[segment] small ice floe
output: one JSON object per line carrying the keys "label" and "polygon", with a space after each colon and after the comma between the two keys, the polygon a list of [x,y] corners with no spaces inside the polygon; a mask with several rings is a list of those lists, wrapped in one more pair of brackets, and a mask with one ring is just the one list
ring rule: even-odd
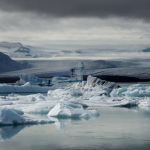
{"label": "small ice floe", "polygon": [[137,84],[130,86],[128,88],[124,88],[112,89],[114,90],[110,93],[111,97],[119,97],[117,96],[121,97],[123,96],[132,97],[143,97],[147,96],[145,97],[150,97],[150,87],[145,87],[140,84]]}
{"label": "small ice floe", "polygon": [[95,97],[94,97],[88,100],[83,100],[83,103],[90,107],[131,107],[138,106],[140,102],[139,99],[128,98],[122,97],[121,98],[119,97],[120,98],[112,97],[103,96],[99,97],[101,96],[97,96]]}
{"label": "small ice floe", "polygon": [[111,106],[116,107],[129,107],[138,106],[139,105],[139,101],[138,100],[135,100],[131,101],[124,101],[117,103]]}
{"label": "small ice floe", "polygon": [[71,102],[69,103],[66,102],[66,103],[62,101],[61,101],[59,102],[58,102],[54,108],[50,110],[50,111],[47,115],[50,117],[66,118],[87,118],[99,116],[99,113],[95,110],[86,110],[82,108],[84,107],[80,108],[82,107],[78,105],[80,104],[74,104],[76,103],[71,104]]}
{"label": "small ice floe", "polygon": [[0,93],[13,93],[11,92],[16,93],[40,93],[38,92],[42,93],[46,93],[50,90],[55,88],[51,87],[49,87],[43,86],[45,87],[30,85],[29,83],[25,83],[27,84],[21,86],[13,85],[4,84],[0,84]]}
{"label": "small ice floe", "polygon": [[43,124],[50,123],[54,123],[54,121],[48,120],[49,119],[45,120],[29,119],[25,119],[25,118],[21,116],[11,109],[3,108],[1,108],[0,111],[0,126],[11,125],[15,125],[30,124]]}

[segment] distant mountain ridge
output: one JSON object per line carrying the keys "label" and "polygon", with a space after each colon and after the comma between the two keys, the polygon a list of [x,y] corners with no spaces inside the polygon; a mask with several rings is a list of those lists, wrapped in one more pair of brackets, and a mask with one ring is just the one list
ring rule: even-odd
{"label": "distant mountain ridge", "polygon": [[17,48],[22,47],[24,46],[22,44],[18,42],[19,43],[14,43],[4,42],[0,42],[0,47],[11,49],[12,48],[19,47]]}
{"label": "distant mountain ridge", "polygon": [[27,68],[28,67],[28,63],[27,62],[22,64],[13,60],[8,56],[4,54],[1,52],[0,53],[0,73],[4,72],[15,71]]}
{"label": "distant mountain ridge", "polygon": [[150,52],[150,48],[146,48],[148,49],[143,49],[142,52]]}
{"label": "distant mountain ridge", "polygon": [[[27,45],[23,45],[23,44],[18,42],[18,43],[1,42],[0,42],[0,52],[1,52],[7,55],[11,58],[34,58],[43,57],[43,52],[42,50],[44,50],[44,48],[31,46]],[[47,51],[45,55],[44,53],[45,56],[47,56]]]}
{"label": "distant mountain ridge", "polygon": [[26,47],[21,47],[17,50],[13,52],[15,53],[18,52],[25,53],[29,53],[30,51],[30,49]]}

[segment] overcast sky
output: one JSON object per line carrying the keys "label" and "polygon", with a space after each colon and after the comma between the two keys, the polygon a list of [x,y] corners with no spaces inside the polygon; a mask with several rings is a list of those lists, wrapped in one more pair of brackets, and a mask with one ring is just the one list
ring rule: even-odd
{"label": "overcast sky", "polygon": [[16,42],[20,42],[24,45],[28,45],[46,47],[51,49],[52,45],[59,48],[63,45],[63,49],[81,49],[87,49],[87,54],[90,49],[103,49],[103,51],[109,49],[127,51],[138,51],[150,47],[150,10],[149,8],[150,4],[150,0],[0,0],[0,41]]}

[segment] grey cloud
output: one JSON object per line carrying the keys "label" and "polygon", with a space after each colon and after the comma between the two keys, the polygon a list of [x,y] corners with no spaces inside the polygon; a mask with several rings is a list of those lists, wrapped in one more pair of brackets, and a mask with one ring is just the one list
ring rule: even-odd
{"label": "grey cloud", "polygon": [[0,3],[0,9],[4,11],[29,11],[41,14],[49,15],[55,17],[98,17],[102,18],[107,17],[122,17],[142,19],[149,21],[150,19],[150,10],[149,8],[150,4],[150,0],[1,0]]}

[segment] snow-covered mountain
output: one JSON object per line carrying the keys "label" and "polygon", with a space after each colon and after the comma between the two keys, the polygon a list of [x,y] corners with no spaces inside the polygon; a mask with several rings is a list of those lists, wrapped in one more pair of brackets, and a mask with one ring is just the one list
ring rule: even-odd
{"label": "snow-covered mountain", "polygon": [[128,50],[120,49],[102,49],[100,45],[99,48],[94,48],[94,46],[87,48],[89,46],[77,45],[62,45],[58,43],[59,44],[44,45],[41,47],[34,46],[24,45],[21,43],[14,43],[4,42],[0,42],[0,52],[2,52],[7,55],[13,59],[25,59],[25,60],[29,58],[30,59],[38,59],[38,58],[42,59],[49,58],[54,60],[55,59],[86,59],[84,58],[92,60],[93,59],[101,60],[108,59],[123,59],[127,58],[131,59],[136,58],[149,58],[149,56],[150,54],[144,52],[149,52],[150,50],[149,48],[142,50],[142,49],[139,51],[127,49]]}
{"label": "snow-covered mountain", "polygon": [[29,46],[23,45],[20,43],[14,43],[4,42],[0,42],[0,52],[1,52],[7,55],[12,58],[36,58],[41,57],[43,56],[42,52],[42,48]]}

